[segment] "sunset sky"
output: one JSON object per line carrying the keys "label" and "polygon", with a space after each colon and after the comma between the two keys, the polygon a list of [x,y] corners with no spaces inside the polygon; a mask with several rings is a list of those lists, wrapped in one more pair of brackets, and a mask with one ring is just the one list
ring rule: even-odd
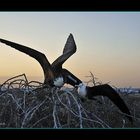
{"label": "sunset sky", "polygon": [[[67,68],[70,71],[82,80],[86,81],[90,80],[84,76],[89,76],[91,71],[98,79],[104,83],[109,83],[117,87],[140,87],[140,12],[0,12],[0,38],[6,39],[35,49],[45,54],[51,63],[59,56],[62,54],[63,48],[70,33],[72,33],[74,37],[77,47],[77,52],[68,59],[65,63],[63,67]],[[4,79],[6,77],[10,77],[18,75],[25,73],[29,79],[34,79],[39,81],[43,81],[43,72],[41,67],[39,63],[34,59],[4,44],[0,43],[0,84]]]}

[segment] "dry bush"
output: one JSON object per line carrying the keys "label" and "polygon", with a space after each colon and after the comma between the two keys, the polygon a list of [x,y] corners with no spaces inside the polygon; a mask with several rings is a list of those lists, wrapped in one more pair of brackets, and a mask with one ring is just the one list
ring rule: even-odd
{"label": "dry bush", "polygon": [[[25,74],[24,74],[11,78],[4,82],[0,87],[0,127],[3,128],[45,128],[115,128],[136,127],[140,127],[140,119],[139,121],[140,115],[138,107],[140,105],[138,104],[139,98],[135,97],[130,97],[130,95],[124,95],[120,94],[130,109],[134,120],[133,124],[130,123],[124,115],[119,110],[108,98],[104,97],[96,97],[97,101],[86,100],[82,102],[75,88],[72,89],[68,88],[63,89],[59,89],[55,87],[52,88],[39,82],[34,81],[28,82]],[[91,75],[93,80],[94,85],[97,84],[94,79],[93,75]]]}

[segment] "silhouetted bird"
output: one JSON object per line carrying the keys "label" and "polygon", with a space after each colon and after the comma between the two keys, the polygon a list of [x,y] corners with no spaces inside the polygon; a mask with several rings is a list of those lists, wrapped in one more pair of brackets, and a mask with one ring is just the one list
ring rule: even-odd
{"label": "silhouetted bird", "polygon": [[91,100],[95,99],[94,98],[94,96],[105,96],[109,98],[123,113],[127,114],[126,116],[132,123],[132,118],[129,110],[125,103],[119,95],[111,86],[107,84],[95,86],[91,87],[84,85],[82,81],[66,69],[62,68],[63,63],[72,55],[76,52],[76,45],[73,37],[71,33],[68,38],[64,47],[62,55],[55,60],[51,65],[48,60],[44,54],[28,47],[3,39],[0,39],[0,42],[4,43],[22,52],[27,54],[37,60],[40,64],[43,70],[44,74],[44,84],[48,84],[46,85],[61,87],[65,83],[69,84],[75,87],[76,86],[78,86],[78,92],[82,99],[83,98],[87,98]]}
{"label": "silhouetted bird", "polygon": [[[43,70],[44,74],[44,84],[48,84],[48,85],[61,87],[65,83],[67,70],[63,69],[62,68],[63,63],[72,55],[76,52],[76,45],[73,37],[71,33],[68,38],[64,48],[63,50],[63,54],[59,57],[51,64],[50,64],[48,60],[44,54],[31,48],[15,43],[7,40],[1,39],[0,38],[0,42],[5,43],[5,44],[10,46],[24,53],[25,53],[35,59],[39,62]],[[63,74],[64,73],[66,74]]]}

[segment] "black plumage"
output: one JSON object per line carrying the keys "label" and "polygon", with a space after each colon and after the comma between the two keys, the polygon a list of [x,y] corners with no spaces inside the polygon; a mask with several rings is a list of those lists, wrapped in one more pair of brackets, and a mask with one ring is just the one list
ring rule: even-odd
{"label": "black plumage", "polygon": [[107,84],[102,84],[104,85],[100,85],[91,87],[86,86],[87,93],[86,97],[87,95],[87,98],[92,100],[95,96],[105,96],[109,98],[122,112],[128,115],[127,117],[132,123],[132,119],[131,114],[127,106],[123,100],[120,96],[111,86]]}
{"label": "black plumage", "polygon": [[[43,70],[44,74],[44,84],[47,84],[53,86],[53,81],[58,77],[63,77],[64,81],[64,83],[70,84],[70,85],[74,86],[78,85],[82,83],[82,81],[66,69],[62,68],[63,63],[71,56],[76,52],[76,45],[72,34],[70,34],[68,38],[64,47],[62,55],[55,60],[51,65],[48,60],[44,54],[31,48],[15,43],[4,39],[0,39],[0,42],[5,43],[5,44],[14,48],[24,53],[25,53],[35,59],[39,62]],[[91,100],[95,99],[94,98],[94,96],[107,96],[122,112],[127,114],[128,119],[132,122],[132,118],[129,110],[125,103],[121,98],[117,92],[109,85],[108,84],[104,84],[104,85],[93,86],[93,87],[86,86],[86,97]]]}
{"label": "black plumage", "polygon": [[12,47],[13,48],[14,48],[28,55],[37,60],[40,64],[43,70],[44,74],[44,84],[48,84],[52,86],[53,86],[53,80],[58,77],[61,76],[65,76],[64,80],[65,79],[66,81],[66,77],[64,73],[63,75],[63,72],[67,73],[65,69],[62,69],[62,66],[65,61],[72,55],[76,52],[76,45],[72,34],[70,34],[67,40],[63,50],[63,54],[59,57],[51,64],[50,64],[48,60],[44,54],[40,52],[26,46],[18,44],[14,42],[3,39],[0,39],[0,42]]}

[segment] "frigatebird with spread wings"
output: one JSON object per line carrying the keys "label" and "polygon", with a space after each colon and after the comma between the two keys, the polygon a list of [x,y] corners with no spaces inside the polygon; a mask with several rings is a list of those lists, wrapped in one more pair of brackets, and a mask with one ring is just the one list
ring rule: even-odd
{"label": "frigatebird with spread wings", "polygon": [[59,85],[62,86],[64,82],[64,80],[62,76],[64,74],[62,74],[64,70],[62,68],[63,63],[74,53],[76,52],[76,45],[73,38],[72,34],[70,34],[68,38],[64,48],[63,50],[63,54],[54,61],[51,66],[48,60],[44,54],[40,52],[26,46],[18,44],[14,42],[9,41],[4,39],[0,39],[0,42],[5,43],[5,44],[14,48],[28,55],[37,60],[40,64],[43,70],[44,74],[44,84],[52,85],[59,86]]}
{"label": "frigatebird with spread wings", "polygon": [[12,47],[28,55],[37,60],[40,64],[43,70],[44,74],[44,84],[47,84],[51,86],[56,86],[61,87],[65,83],[69,84],[73,86],[77,86],[78,84],[78,92],[82,99],[83,98],[87,98],[91,100],[95,97],[93,96],[105,96],[109,98],[122,112],[126,114],[126,116],[132,123],[132,119],[131,114],[127,106],[120,96],[119,95],[111,86],[107,84],[90,87],[85,85],[82,81],[66,69],[62,68],[63,63],[71,56],[76,52],[76,45],[72,34],[70,34],[68,38],[64,47],[62,55],[55,60],[51,65],[48,60],[44,54],[40,52],[26,46],[18,44],[14,42],[9,41],[4,39],[0,39],[0,42]]}

